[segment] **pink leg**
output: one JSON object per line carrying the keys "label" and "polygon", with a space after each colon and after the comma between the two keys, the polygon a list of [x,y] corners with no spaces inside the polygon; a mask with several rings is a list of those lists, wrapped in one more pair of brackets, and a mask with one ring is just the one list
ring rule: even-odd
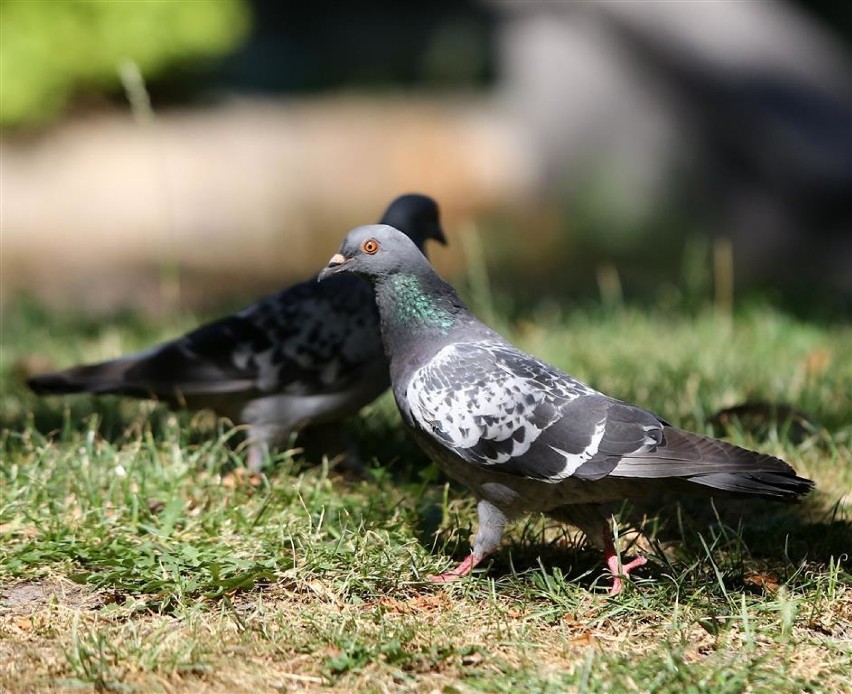
{"label": "pink leg", "polygon": [[246,466],[250,473],[257,473],[262,471],[265,463],[267,450],[262,444],[252,443],[249,449]]}
{"label": "pink leg", "polygon": [[474,554],[470,554],[455,568],[442,574],[428,577],[429,581],[435,583],[442,583],[455,581],[470,573],[482,560],[484,556],[477,556]]}
{"label": "pink leg", "polygon": [[607,566],[613,577],[613,583],[609,593],[611,597],[617,595],[623,590],[622,576],[626,577],[633,570],[646,564],[648,560],[642,556],[638,556],[630,562],[619,567],[619,559],[615,549],[609,526],[605,525],[603,532],[603,536],[605,548],[605,559]]}

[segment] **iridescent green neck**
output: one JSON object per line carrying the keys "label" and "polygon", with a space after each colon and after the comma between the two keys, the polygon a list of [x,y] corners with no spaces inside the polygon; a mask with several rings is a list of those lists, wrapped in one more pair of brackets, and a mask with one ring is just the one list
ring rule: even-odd
{"label": "iridescent green neck", "polygon": [[445,334],[454,324],[454,315],[438,302],[435,297],[425,292],[421,284],[421,278],[413,274],[399,273],[392,275],[389,279],[390,288],[393,298],[393,303],[390,313],[387,317],[390,321],[399,325],[417,325],[436,328]]}

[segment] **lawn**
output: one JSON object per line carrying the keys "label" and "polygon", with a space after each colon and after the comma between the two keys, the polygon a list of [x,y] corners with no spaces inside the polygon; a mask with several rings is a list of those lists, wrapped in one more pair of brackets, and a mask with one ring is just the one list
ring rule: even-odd
{"label": "lawn", "polygon": [[[457,584],[434,586],[424,579],[464,557],[475,521],[474,503],[462,489],[447,484],[406,437],[387,395],[348,425],[370,465],[366,480],[347,477],[326,464],[303,460],[298,449],[280,453],[263,476],[241,474],[240,432],[206,414],[173,413],[149,403],[79,397],[37,399],[24,390],[24,373],[114,356],[176,334],[199,321],[188,314],[159,325],[128,314],[99,320],[52,312],[24,302],[4,310],[0,377],[0,691],[266,691],[285,690],[469,692],[550,691],[848,691],[852,652],[852,327],[837,321],[803,321],[762,303],[738,305],[732,317],[698,309],[542,305],[499,322],[516,343],[612,395],[641,404],[674,423],[780,456],[817,482],[817,491],[799,505],[671,499],[623,509],[621,533],[651,559],[619,597],[607,597],[601,557],[573,530],[533,516],[511,526],[502,549],[483,570]],[[758,407],[720,424],[713,415],[742,402],[782,404],[796,411]]]}

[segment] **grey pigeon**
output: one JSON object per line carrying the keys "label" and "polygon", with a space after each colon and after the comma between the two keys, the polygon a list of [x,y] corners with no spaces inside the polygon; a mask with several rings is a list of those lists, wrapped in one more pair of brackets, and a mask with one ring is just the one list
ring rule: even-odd
{"label": "grey pigeon", "polygon": [[[28,379],[28,386],[38,394],[107,393],[160,400],[175,406],[197,409],[209,408],[237,423],[248,425],[249,470],[261,469],[269,446],[285,441],[291,433],[310,426],[328,445],[340,420],[357,412],[389,387],[388,367],[382,348],[375,302],[369,284],[353,276],[342,277],[320,285],[314,278],[265,297],[240,312],[202,326],[181,337],[142,352],[98,364],[84,365]],[[411,194],[397,197],[383,214],[382,221],[402,229],[412,239],[412,248],[422,249],[427,238],[446,243],[440,223],[438,206],[430,196]]]}
{"label": "grey pigeon", "polygon": [[579,527],[592,542],[602,547],[614,581],[611,594],[621,591],[621,577],[646,562],[642,556],[621,567],[600,504],[673,492],[793,500],[808,492],[814,483],[800,477],[782,460],[674,428],[652,413],[603,394],[567,374],[517,349],[474,317],[406,236],[387,225],[370,225],[351,230],[337,253],[319,276],[320,280],[348,272],[367,278],[374,286],[394,396],[404,421],[416,441],[449,477],[471,488],[478,501],[479,527],[471,554],[455,569],[431,579],[440,582],[464,576],[499,546],[505,522],[527,512],[540,512]]}

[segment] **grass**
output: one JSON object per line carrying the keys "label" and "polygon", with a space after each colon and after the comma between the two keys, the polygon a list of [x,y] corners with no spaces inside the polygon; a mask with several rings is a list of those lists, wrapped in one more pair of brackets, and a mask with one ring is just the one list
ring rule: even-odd
{"label": "grass", "polygon": [[[622,529],[651,559],[621,597],[605,595],[601,557],[574,532],[537,516],[517,521],[487,569],[455,585],[433,586],[424,579],[464,556],[475,521],[474,503],[463,490],[448,486],[401,431],[392,401],[386,396],[349,425],[366,459],[373,460],[367,481],[345,478],[325,464],[310,464],[296,451],[282,452],[265,476],[246,477],[239,466],[239,433],[213,418],[112,398],[33,398],[23,387],[22,375],[30,370],[113,356],[170,336],[197,323],[190,315],[156,327],[128,314],[101,321],[52,313],[26,303],[5,311],[0,373],[0,691],[263,691],[284,690],[492,692],[527,691],[847,691],[852,662],[852,453],[852,330],[848,325],[802,322],[763,305],[739,306],[731,319],[709,311],[541,307],[503,325],[515,342],[611,394],[643,405],[680,425],[782,456],[819,486],[802,505],[669,499],[624,509]],[[774,419],[761,410],[714,431],[713,413],[745,401],[790,405],[800,413],[796,419]]]}

